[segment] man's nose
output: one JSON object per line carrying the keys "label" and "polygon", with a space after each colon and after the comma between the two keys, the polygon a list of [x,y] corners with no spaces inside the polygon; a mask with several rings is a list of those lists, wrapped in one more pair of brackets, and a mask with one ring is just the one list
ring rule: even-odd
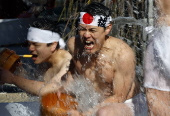
{"label": "man's nose", "polygon": [[29,45],[29,51],[34,51],[35,50],[35,46],[33,45]]}
{"label": "man's nose", "polygon": [[88,31],[84,32],[84,35],[82,35],[86,38],[87,38],[91,37],[91,33]]}

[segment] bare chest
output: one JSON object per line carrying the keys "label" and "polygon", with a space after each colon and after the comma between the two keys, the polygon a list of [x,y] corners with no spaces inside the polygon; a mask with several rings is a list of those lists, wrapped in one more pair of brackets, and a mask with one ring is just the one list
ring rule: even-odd
{"label": "bare chest", "polygon": [[109,59],[98,59],[96,60],[94,61],[96,62],[82,62],[80,61],[76,62],[76,67],[78,70],[79,74],[84,76],[84,77],[89,79],[93,84],[97,91],[101,91],[108,95],[112,94],[112,90],[113,80],[115,74],[115,70],[116,70],[113,62],[108,60]]}

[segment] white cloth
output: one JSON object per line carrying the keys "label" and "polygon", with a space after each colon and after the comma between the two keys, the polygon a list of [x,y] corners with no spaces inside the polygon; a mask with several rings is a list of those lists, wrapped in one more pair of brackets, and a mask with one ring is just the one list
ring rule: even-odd
{"label": "white cloth", "polygon": [[144,87],[149,88],[165,91],[170,91],[170,27],[163,26],[155,30],[152,37],[149,42],[149,44],[147,47],[147,49],[144,60]]}
{"label": "white cloth", "polygon": [[124,102],[127,106],[131,108],[132,112],[134,113],[133,116],[148,116],[148,108],[145,95],[142,93],[139,94],[135,96],[131,99],[127,100]]}
{"label": "white cloth", "polygon": [[111,16],[107,17],[106,17],[102,15],[97,15],[93,16],[88,13],[84,12],[80,12],[80,22],[78,23],[84,24],[96,26],[104,27],[108,26],[108,24],[112,21],[112,17]]}
{"label": "white cloth", "polygon": [[34,42],[42,43],[46,43],[59,42],[60,48],[64,48],[65,47],[65,43],[63,39],[62,39],[58,33],[53,32],[49,30],[45,30],[37,28],[31,27],[30,27],[28,31],[27,38],[27,40]]}

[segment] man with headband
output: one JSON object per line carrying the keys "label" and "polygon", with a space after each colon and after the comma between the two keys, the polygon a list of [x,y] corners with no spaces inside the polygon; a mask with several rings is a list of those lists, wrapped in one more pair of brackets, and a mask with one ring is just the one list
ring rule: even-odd
{"label": "man with headband", "polygon": [[29,46],[29,51],[31,52],[32,56],[32,60],[33,60],[35,64],[40,64],[46,62],[50,66],[43,77],[44,81],[40,81],[30,80],[13,74],[6,70],[2,70],[1,75],[1,82],[5,83],[14,84],[20,88],[34,95],[40,96],[50,92],[54,92],[55,91],[60,87],[60,83],[61,79],[65,74],[68,70],[69,64],[70,64],[70,60],[72,57],[68,51],[64,50],[65,44],[63,40],[60,35],[61,31],[56,23],[50,21],[46,19],[39,19],[34,22],[33,23],[31,27],[29,28],[27,38]]}
{"label": "man with headband", "polygon": [[123,41],[117,38],[108,35],[111,30],[112,26],[111,21],[112,21],[110,9],[99,3],[91,3],[84,8],[80,13],[79,22],[77,29],[78,35],[69,39],[67,43],[69,50],[73,57],[72,64],[71,62],[71,67],[73,66],[76,68],[72,68],[72,74],[76,74],[81,75],[92,82],[94,87],[97,92],[103,95],[103,101],[97,105],[90,109],[86,112],[81,113],[74,110],[70,111],[70,113],[73,116],[79,115],[92,116],[127,116],[125,115],[131,116],[135,116],[137,112],[142,116],[147,116],[147,111],[135,106],[136,105],[132,103],[137,101],[137,105],[141,107],[146,106],[146,102],[144,98],[143,94],[139,94],[139,85],[135,76],[135,64],[136,66],[135,56],[133,50]]}

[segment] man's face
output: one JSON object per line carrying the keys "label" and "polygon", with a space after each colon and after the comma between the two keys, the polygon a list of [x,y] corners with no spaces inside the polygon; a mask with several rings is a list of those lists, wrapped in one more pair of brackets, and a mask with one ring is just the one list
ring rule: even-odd
{"label": "man's face", "polygon": [[107,34],[103,27],[94,26],[90,25],[83,24],[79,24],[78,28],[79,36],[80,34],[81,43],[84,48],[84,51],[89,54],[93,54],[98,51],[100,50],[103,45]]}
{"label": "man's face", "polygon": [[28,41],[29,45],[29,50],[33,56],[32,59],[33,60],[35,64],[39,64],[44,62],[48,62],[49,59],[52,54],[50,45],[48,48],[47,43],[40,43]]}

